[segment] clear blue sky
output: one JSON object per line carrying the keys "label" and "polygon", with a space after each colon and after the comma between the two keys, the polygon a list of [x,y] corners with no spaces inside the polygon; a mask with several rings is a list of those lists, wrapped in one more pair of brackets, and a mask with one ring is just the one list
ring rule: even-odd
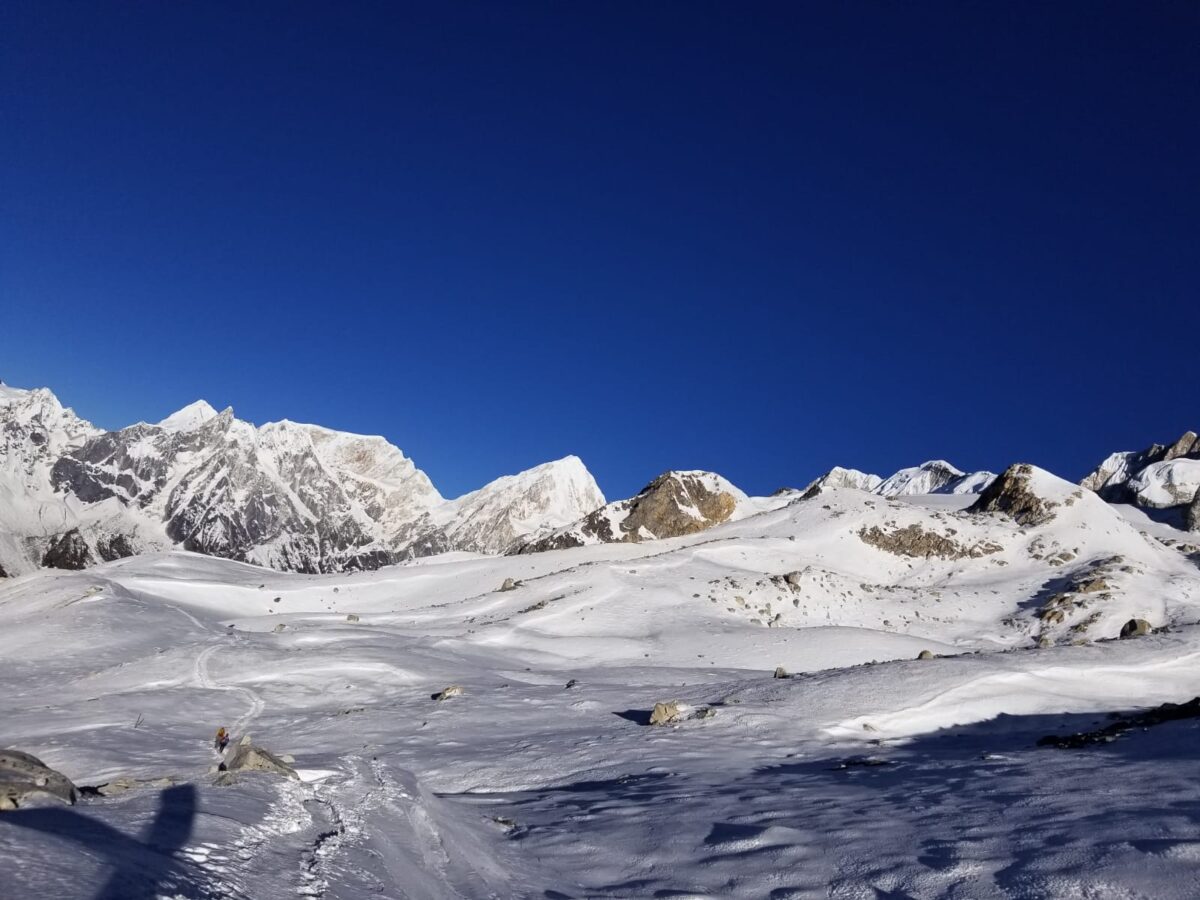
{"label": "clear blue sky", "polygon": [[0,10],[0,378],[19,386],[49,385],[82,415],[107,428],[160,417],[200,396],[255,422],[286,418],[388,436],[451,495],[567,452],[581,455],[610,497],[627,496],[665,468],[715,469],[754,493],[802,483],[836,463],[884,473],[936,456],[973,469],[1029,460],[1076,478],[1108,451],[1171,438],[1200,421],[1200,5],[1190,2],[920,3],[66,3],[8,0]]}

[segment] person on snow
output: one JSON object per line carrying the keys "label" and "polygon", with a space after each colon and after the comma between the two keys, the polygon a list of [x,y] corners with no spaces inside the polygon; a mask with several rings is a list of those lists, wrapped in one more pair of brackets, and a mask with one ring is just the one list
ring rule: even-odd
{"label": "person on snow", "polygon": [[214,749],[219,753],[223,753],[229,742],[230,736],[226,728],[223,726],[217,730],[214,740]]}

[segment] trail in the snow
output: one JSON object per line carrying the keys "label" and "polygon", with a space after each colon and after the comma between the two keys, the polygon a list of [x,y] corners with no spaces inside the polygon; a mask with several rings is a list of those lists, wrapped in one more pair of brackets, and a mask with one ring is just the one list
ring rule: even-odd
{"label": "trail in the snow", "polygon": [[219,643],[207,647],[197,655],[193,668],[193,680],[203,688],[229,692],[238,694],[245,700],[248,706],[246,713],[237,720],[231,730],[233,734],[239,736],[245,733],[245,729],[265,710],[265,704],[260,694],[249,688],[238,685],[226,684],[214,679],[211,675],[209,665],[211,659],[221,647]]}

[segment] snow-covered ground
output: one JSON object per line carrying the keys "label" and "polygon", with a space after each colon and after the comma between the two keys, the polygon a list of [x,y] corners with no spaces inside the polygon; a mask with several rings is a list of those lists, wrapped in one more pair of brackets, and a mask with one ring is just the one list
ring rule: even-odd
{"label": "snow-covered ground", "polygon": [[[1200,881],[1200,722],[1189,719],[1131,731],[1108,743],[1072,750],[1037,747],[1037,738],[1104,727],[1107,715],[1200,696],[1200,552],[1188,536],[1039,473],[1033,487],[1055,504],[1051,521],[1023,527],[1004,515],[966,512],[975,495],[885,497],[839,488],[687,537],[495,558],[457,553],[366,573],[298,576],[186,553],[147,555],[76,572],[43,571],[0,582],[0,743],[33,753],[85,786],[130,776],[148,782],[114,796],[0,813],[1,896],[61,898],[515,897],[976,898],[1196,898]],[[221,724],[277,753],[294,755],[301,782],[253,772],[214,786],[212,735]],[[645,724],[660,700],[716,712],[661,728]],[[1116,641],[1124,623],[1145,618],[1156,633]],[[464,694],[438,703],[430,695],[456,683]]]}

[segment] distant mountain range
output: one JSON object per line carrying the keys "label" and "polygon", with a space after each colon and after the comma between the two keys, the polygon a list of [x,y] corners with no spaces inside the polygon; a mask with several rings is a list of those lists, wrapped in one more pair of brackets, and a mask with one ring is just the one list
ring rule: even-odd
{"label": "distant mountain range", "polygon": [[[423,471],[387,440],[285,421],[256,426],[199,400],[156,424],[139,423],[116,431],[100,430],[63,406],[49,389],[22,390],[0,384],[0,575],[16,576],[43,566],[74,569],[148,551],[179,548],[285,570],[314,573],[376,568],[408,559],[453,551],[487,554],[526,553],[616,541],[639,541],[681,536],[814,497],[829,488],[852,488],[890,498],[909,495],[981,493],[997,479],[992,472],[966,473],[939,459],[885,477],[837,467],[799,490],[784,489],[769,497],[750,497],[716,473],[680,470],[659,475],[634,497],[609,504],[579,457],[569,456],[493,482],[454,500],[443,498]],[[1111,455],[1081,483],[1110,501],[1178,511],[1178,525],[1200,530],[1200,439],[1190,432],[1171,445]]]}

